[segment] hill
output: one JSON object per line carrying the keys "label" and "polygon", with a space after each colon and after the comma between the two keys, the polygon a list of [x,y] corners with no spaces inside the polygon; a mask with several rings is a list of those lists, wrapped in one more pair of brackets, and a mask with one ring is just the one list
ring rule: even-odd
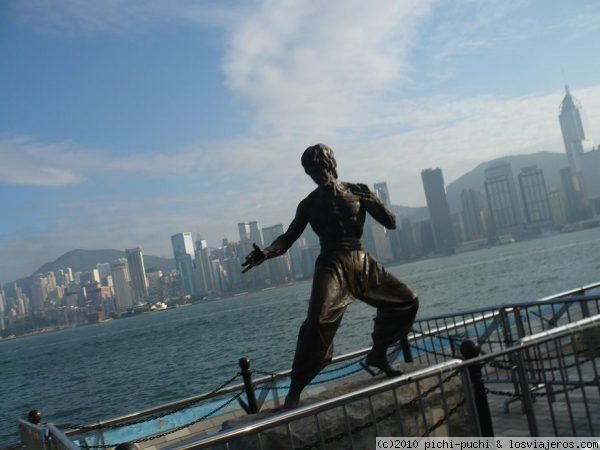
{"label": "hill", "polygon": [[460,194],[463,189],[475,189],[485,195],[484,187],[485,169],[495,162],[506,161],[511,164],[515,183],[518,183],[517,174],[525,167],[534,165],[543,170],[547,188],[556,188],[562,191],[562,185],[560,177],[560,170],[568,166],[567,156],[564,153],[540,152],[532,154],[512,155],[485,162],[480,164],[470,171],[448,184],[446,189],[448,201],[451,212],[456,213],[461,212]]}
{"label": "hill", "polygon": [[[46,263],[36,270],[31,276],[15,280],[25,293],[29,294],[30,290],[32,277],[36,274],[54,271],[68,267],[72,268],[73,272],[87,271],[93,268],[98,264],[103,263],[109,263],[117,259],[126,257],[124,251],[107,249],[101,250],[88,250],[76,249],[68,252],[59,257],[55,261]],[[152,268],[161,270],[167,273],[175,268],[173,259],[159,257],[148,255],[144,255],[143,257],[146,270]],[[6,285],[11,285],[14,283],[9,283]]]}

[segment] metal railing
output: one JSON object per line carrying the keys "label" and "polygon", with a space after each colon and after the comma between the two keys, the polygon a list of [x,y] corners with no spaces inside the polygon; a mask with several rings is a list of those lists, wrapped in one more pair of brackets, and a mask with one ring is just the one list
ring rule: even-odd
{"label": "metal railing", "polygon": [[[403,386],[414,385],[418,394],[415,398],[417,404],[426,398],[419,391],[419,384],[432,377],[438,380],[435,389],[441,389],[453,375],[461,374],[464,380],[470,380],[467,369],[492,363],[497,359],[511,357],[520,393],[514,396],[520,400],[527,419],[527,428],[530,436],[550,435],[563,436],[595,436],[599,430],[594,419],[600,418],[600,387],[596,358],[600,355],[598,351],[600,343],[596,339],[596,333],[600,328],[600,314],[521,339],[516,345],[493,354],[484,355],[462,362],[454,360],[396,378],[347,394],[263,419],[215,435],[168,447],[169,450],[185,450],[211,448],[229,448],[228,444],[246,438],[245,445],[255,442],[255,448],[327,448],[327,444],[343,439],[350,444],[348,448],[355,448],[353,436],[357,430],[348,425],[344,436],[328,436],[321,416],[334,409],[341,409],[340,417],[346,417],[348,405],[366,399],[372,406],[374,397],[383,393],[393,392]],[[293,424],[311,418],[316,425],[311,432],[314,437],[314,443],[305,444],[294,441]],[[530,353],[539,354],[541,349],[552,349],[556,352],[544,359],[549,365],[537,369],[538,377],[531,378],[531,371],[527,364]],[[473,436],[482,435],[482,424],[478,422],[479,414],[470,389],[465,389],[464,405],[473,414]],[[429,436],[435,424],[423,415],[422,435]],[[372,437],[379,434],[377,427],[380,417],[372,410],[372,419],[368,425],[373,430]],[[582,344],[577,348],[573,348],[572,339],[579,339],[588,332],[592,333],[588,342]],[[446,412],[445,421],[451,421],[451,410],[455,407],[445,403],[441,406]],[[396,401],[394,414],[413,401],[402,404]],[[557,373],[557,377],[551,379],[544,377],[548,370]],[[398,422],[396,430],[399,435],[408,436]],[[559,415],[559,411],[567,413],[567,420]],[[589,369],[581,369],[584,363],[589,363]],[[543,428],[539,421],[539,416],[543,416]],[[288,446],[280,446],[287,440]]]}
{"label": "metal railing", "polygon": [[[558,350],[550,346],[529,346],[525,355],[514,350],[515,346],[521,348],[523,339],[531,335],[538,335],[590,316],[600,314],[600,295],[584,295],[600,287],[600,282],[533,302],[512,304],[494,308],[482,308],[458,314],[436,316],[416,321],[409,339],[416,362],[443,368],[448,361],[451,368],[454,363],[458,345],[466,339],[477,341],[486,354],[481,358],[487,358],[488,364],[483,364],[483,378],[487,383],[508,384],[509,390],[500,394],[511,398],[505,403],[517,401],[522,392],[516,368],[521,357],[530,381],[535,381],[537,385],[552,386],[557,383],[570,383],[562,381],[565,376],[573,376],[573,355],[562,359],[562,364],[569,367],[565,373],[548,369],[543,358],[554,357],[557,365]],[[205,419],[237,409],[233,402],[241,400],[244,389],[244,383],[231,384],[241,374],[238,374],[213,391],[111,419],[87,425],[62,426],[65,435],[83,445],[110,447],[106,442],[116,442],[107,438],[112,431],[154,421],[163,423],[163,429],[147,427],[144,436],[133,440],[140,441],[155,439],[160,435],[167,435]],[[275,373],[259,372],[264,375],[254,379],[251,383],[260,394],[257,400],[258,408],[268,399],[275,408],[280,405],[279,396],[288,387],[280,383],[289,379],[290,370]],[[322,383],[350,375],[360,370],[357,360],[369,352],[367,348],[334,358],[329,368],[320,374],[314,383]],[[188,414],[183,422],[164,420],[195,408],[199,410],[194,418]],[[35,430],[28,430],[26,435],[35,435]],[[408,378],[403,377],[394,381],[400,383]],[[414,381],[416,375],[411,373],[409,378]],[[445,412],[452,407],[444,405]]]}

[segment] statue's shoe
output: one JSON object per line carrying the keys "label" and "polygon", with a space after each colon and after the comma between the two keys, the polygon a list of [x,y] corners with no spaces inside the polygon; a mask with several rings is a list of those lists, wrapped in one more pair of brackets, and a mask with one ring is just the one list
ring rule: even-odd
{"label": "statue's shoe", "polygon": [[391,378],[399,376],[403,374],[403,371],[393,368],[386,359],[370,359],[368,354],[366,359],[359,362],[360,366],[366,371],[373,376],[379,375],[374,369],[374,368],[386,374],[387,377]]}

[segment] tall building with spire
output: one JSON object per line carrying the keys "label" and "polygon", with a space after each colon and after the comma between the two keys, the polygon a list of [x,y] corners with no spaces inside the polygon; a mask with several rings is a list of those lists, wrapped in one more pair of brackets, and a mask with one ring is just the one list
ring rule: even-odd
{"label": "tall building with spire", "polygon": [[570,169],[573,174],[580,174],[582,171],[582,155],[593,148],[593,145],[586,118],[580,102],[571,94],[568,85],[565,85],[565,96],[562,101],[559,108],[559,120],[564,143]]}
{"label": "tall building with spire", "polygon": [[595,204],[599,193],[589,191],[594,189],[597,176],[597,168],[593,156],[593,144],[586,117],[580,102],[571,94],[568,85],[565,85],[565,95],[559,107],[559,121],[569,165],[568,172],[566,171],[562,174],[565,193],[569,203],[569,207],[572,212],[570,220],[583,220],[591,215],[590,203]]}

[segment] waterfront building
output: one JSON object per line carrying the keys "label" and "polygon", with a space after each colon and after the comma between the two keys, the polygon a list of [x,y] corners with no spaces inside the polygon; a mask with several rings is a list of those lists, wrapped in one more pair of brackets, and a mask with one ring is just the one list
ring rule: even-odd
{"label": "waterfront building", "polygon": [[161,279],[163,276],[163,272],[160,270],[150,271],[146,274],[148,282],[148,294],[150,299],[154,300],[158,300],[162,299],[162,286]]}
{"label": "waterfront building", "polygon": [[135,303],[143,303],[147,301],[148,297],[148,283],[145,271],[143,256],[142,252],[140,248],[125,249],[131,281],[131,285]]}
{"label": "waterfront building", "polygon": [[201,293],[207,294],[216,292],[215,283],[215,276],[212,269],[211,258],[211,252],[206,240],[200,238],[196,242],[196,266],[198,281],[199,282],[198,286]]}
{"label": "waterfront building", "polygon": [[463,189],[460,194],[460,198],[462,209],[462,217],[465,237],[467,241],[481,239],[486,235],[483,216],[483,210],[481,204],[481,195],[475,189]]}
{"label": "waterfront building", "polygon": [[118,311],[125,311],[133,307],[134,305],[133,297],[130,284],[130,276],[126,259],[121,258],[111,263],[111,272],[114,286],[116,305]]}
{"label": "waterfront building", "polygon": [[238,228],[240,239],[240,241],[249,241],[250,239],[250,227],[248,223],[244,222],[240,222],[239,224],[238,222]]}
{"label": "waterfront building", "polygon": [[249,240],[254,243],[260,247],[264,245],[269,245],[271,242],[264,242],[261,236],[261,231],[259,225],[257,221],[252,221],[248,223],[249,229]]}
{"label": "waterfront building", "polygon": [[587,123],[587,119],[580,103],[570,92],[568,85],[565,85],[565,96],[562,101],[559,108],[559,121],[570,169],[573,175],[579,177],[582,171],[582,156],[585,151],[592,150],[593,144]]}
{"label": "waterfront building", "polygon": [[400,243],[402,255],[406,258],[412,258],[417,256],[417,244],[415,238],[415,234],[412,222],[410,218],[406,217],[401,220]]}
{"label": "waterfront building", "polygon": [[[267,267],[269,268],[271,284],[277,284],[285,282],[290,279],[290,262],[288,253],[287,253],[277,258],[269,259],[267,262]],[[263,241],[268,245],[272,242],[279,236],[284,233],[283,224],[278,224],[269,227],[265,227],[262,229],[263,237]]]}
{"label": "waterfront building", "polygon": [[32,311],[41,311],[44,307],[44,303],[49,292],[47,278],[41,273],[35,274],[32,282],[31,293],[31,307]]}
{"label": "waterfront building", "polygon": [[65,293],[65,295],[63,299],[63,304],[64,306],[73,307],[77,307],[78,305],[79,294],[76,292],[70,291]]}
{"label": "waterfront building", "polygon": [[518,231],[522,223],[520,211],[512,169],[510,163],[504,162],[499,162],[485,169],[485,177],[484,186],[493,224],[493,234],[497,235],[508,234]]}
{"label": "waterfront building", "polygon": [[553,225],[549,201],[548,194],[544,178],[543,171],[535,166],[531,166],[522,169],[518,176],[519,184],[521,192],[523,205],[524,205],[525,217],[528,226],[537,228],[542,227],[547,227]]}
{"label": "waterfront building", "polygon": [[55,272],[56,280],[57,284],[59,285],[68,286],[69,284],[64,270],[63,269],[59,269]]}
{"label": "waterfront building", "polygon": [[592,151],[585,153],[582,158],[583,165],[582,176],[584,182],[586,198],[595,215],[600,215],[600,146]]}
{"label": "waterfront building", "polygon": [[432,225],[430,220],[422,220],[416,224],[415,234],[418,244],[418,250],[420,254],[424,255],[428,255],[434,252],[436,248],[434,233]]}
{"label": "waterfront building", "polygon": [[580,177],[574,175],[568,166],[560,171],[563,188],[565,194],[567,218],[569,222],[575,222],[589,218],[590,214],[589,206],[585,199]]}
{"label": "waterfront building", "polygon": [[436,252],[440,253],[453,251],[456,245],[452,225],[443,176],[441,169],[437,168],[435,169],[426,169],[421,172],[421,175],[434,236],[435,248]]}
{"label": "waterfront building", "polygon": [[567,223],[567,219],[566,212],[560,191],[557,189],[551,189],[548,193],[548,197],[550,209],[552,220],[556,227],[562,227]]}
{"label": "waterfront building", "polygon": [[171,240],[176,268],[179,272],[183,293],[186,295],[196,295],[198,292],[196,285],[196,274],[194,268],[195,253],[191,232],[183,232],[171,236]]}
{"label": "waterfront building", "polygon": [[85,284],[92,283],[96,283],[96,275],[95,277],[91,270],[86,271],[88,272],[76,272],[75,275],[76,280],[77,278],[77,282],[81,287]]}
{"label": "waterfront building", "polygon": [[310,245],[303,248],[301,252],[302,256],[302,271],[304,277],[309,277],[313,275],[315,266],[316,260],[320,253],[320,247],[317,243],[317,245]]}
{"label": "waterfront building", "polygon": [[96,269],[98,270],[99,274],[101,280],[107,277],[111,272],[110,263],[100,263],[96,265]]}
{"label": "waterfront building", "polygon": [[385,206],[389,209],[391,208],[391,202],[387,184],[386,182],[382,182],[374,184],[374,189],[375,193]]}
{"label": "waterfront building", "polygon": [[370,230],[372,236],[373,242],[375,249],[375,253],[378,260],[383,263],[390,262],[394,260],[394,256],[392,250],[391,245],[387,231],[382,225],[373,221],[371,225]]}
{"label": "waterfront building", "polygon": [[291,272],[294,279],[298,279],[304,276],[302,268],[302,248],[306,245],[303,238],[301,237],[295,241],[288,251],[289,255]]}

